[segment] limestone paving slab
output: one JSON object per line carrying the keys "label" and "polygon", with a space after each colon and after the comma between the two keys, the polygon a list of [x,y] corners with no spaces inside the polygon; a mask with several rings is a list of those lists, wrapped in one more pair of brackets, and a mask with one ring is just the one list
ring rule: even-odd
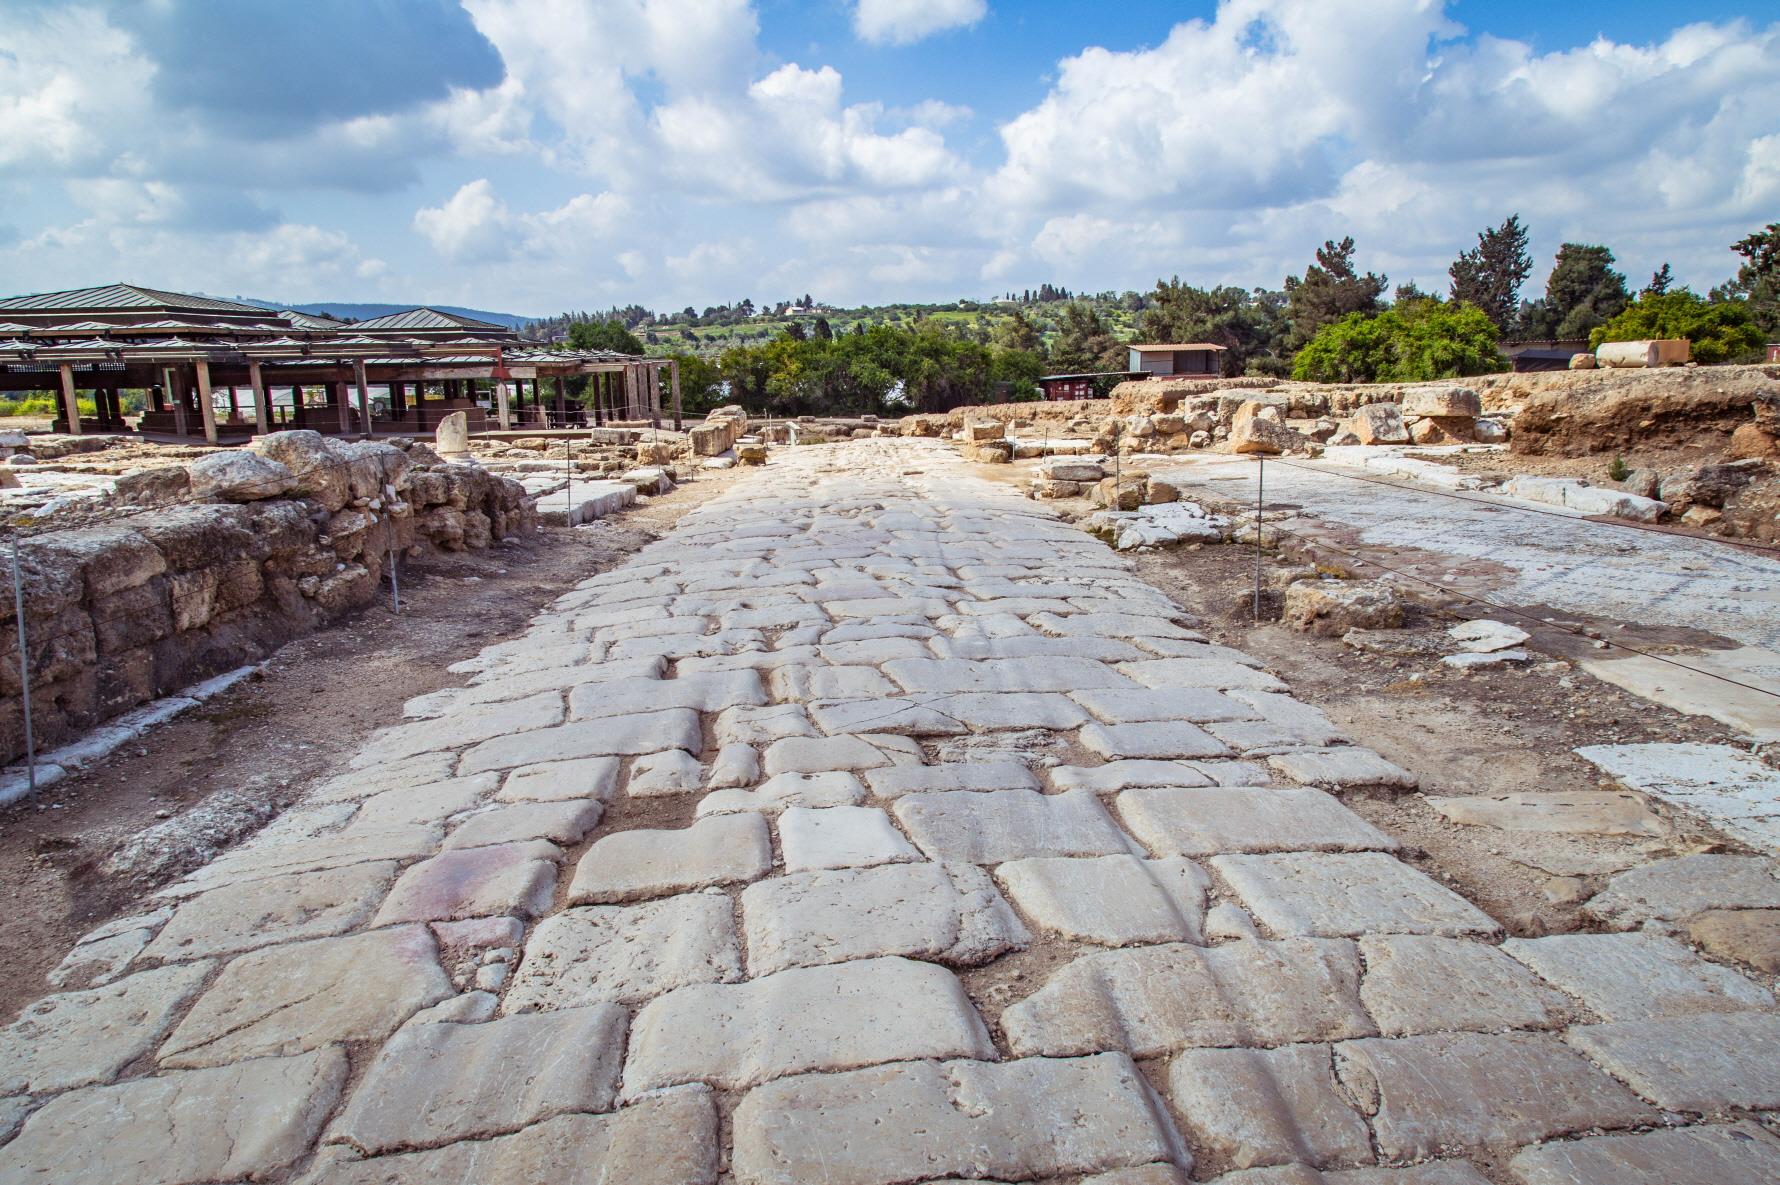
{"label": "limestone paving slab", "polygon": [[846,771],[830,771],[818,773],[784,773],[768,779],[754,790],[736,788],[714,791],[701,799],[696,810],[698,817],[749,811],[772,814],[794,807],[819,808],[857,805],[866,798],[865,786],[856,774]]}
{"label": "limestone paving slab", "polygon": [[389,1039],[327,1134],[327,1141],[349,1144],[366,1155],[438,1145],[514,1132],[559,1114],[610,1111],[615,1100],[628,1014],[616,1005],[599,1004],[583,1008],[511,1015],[479,1023],[410,1023]]}
{"label": "limestone paving slab", "polygon": [[687,751],[673,749],[658,753],[648,754],[635,758],[624,791],[629,797],[649,797],[693,792],[703,788],[704,772],[699,760]]}
{"label": "limestone paving slab", "polygon": [[779,838],[786,872],[857,867],[921,860],[921,854],[892,824],[887,814],[877,807],[837,806],[818,809],[795,807],[785,810],[778,819]]}
{"label": "limestone paving slab", "polygon": [[1355,936],[1379,932],[1493,936],[1501,930],[1495,921],[1455,893],[1387,854],[1369,853],[1289,853],[1218,856],[1209,861],[1261,924],[1278,936]]}
{"label": "limestone paving slab", "polygon": [[1081,730],[1080,739],[1084,747],[1108,760],[1137,759],[1161,760],[1227,756],[1230,751],[1224,744],[1198,726],[1183,720],[1115,724],[1090,723]]}
{"label": "limestone paving slab", "polygon": [[1017,1055],[1064,1057],[1118,1048],[1140,1058],[1200,1046],[1275,1045],[1369,1036],[1377,1031],[1359,1000],[1360,963],[1354,944],[1343,940],[1300,939],[1283,941],[1240,940],[1206,948],[1183,944],[1110,950],[1083,955],[1054,973],[1040,989],[1004,1010],[1000,1019],[1010,1049]]}
{"label": "limestone paving slab", "polygon": [[907,697],[882,696],[873,698],[815,702],[810,705],[811,717],[822,732],[831,735],[852,733],[867,729],[882,733],[915,737],[960,735],[971,731],[965,722],[935,705],[944,697]]}
{"label": "limestone paving slab", "polygon": [[133,1185],[184,1185],[263,1178],[304,1156],[337,1099],[348,1074],[347,1058],[340,1048],[331,1046],[298,1056],[256,1059],[214,1068],[185,1071],[74,1091],[57,1097],[31,1115],[19,1135],[0,1150],[0,1185],[41,1185],[46,1182],[129,1182]]}
{"label": "limestone paving slab", "polygon": [[1085,688],[1116,688],[1133,686],[1130,681],[1101,661],[1066,657],[1037,659],[901,659],[884,663],[884,672],[908,693],[1067,692]]}
{"label": "limestone paving slab", "polygon": [[567,800],[563,801],[530,802],[492,807],[463,817],[445,838],[444,847],[449,850],[541,840],[572,846],[597,825],[604,811],[604,805],[596,800]]}
{"label": "limestone paving slab", "polygon": [[561,850],[543,840],[448,851],[410,866],[396,882],[372,923],[377,926],[424,921],[441,921],[502,915],[537,917],[548,910],[556,877],[556,863],[564,857]]}
{"label": "limestone paving slab", "polygon": [[1099,720],[1107,724],[1124,724],[1183,720],[1198,724],[1249,719],[1258,713],[1252,706],[1217,691],[1198,687],[1163,689],[1133,687],[1120,689],[1085,689],[1072,692],[1071,697],[1082,705]]}
{"label": "limestone paving slab", "polygon": [[1505,830],[1589,834],[1665,836],[1672,827],[1637,795],[1623,791],[1571,791],[1567,792],[1515,792],[1485,795],[1447,796],[1425,796],[1425,801],[1448,820],[1464,825],[1492,827]]}
{"label": "limestone paving slab", "polygon": [[874,796],[885,799],[891,799],[910,794],[950,791],[991,791],[1012,789],[1039,790],[1042,786],[1030,768],[1018,760],[992,759],[979,761],[952,762],[933,765],[903,765],[867,771],[864,776]]}
{"label": "limestone paving slab", "polygon": [[1685,1016],[1572,1027],[1565,1035],[1566,1040],[1645,1097],[1668,1110],[1715,1112],[1731,1108],[1780,1109],[1780,1016],[1766,1011]]}
{"label": "limestone paving slab", "polygon": [[634,756],[678,747],[695,753],[703,747],[698,714],[690,709],[677,709],[574,722],[518,735],[499,736],[470,748],[459,761],[460,774],[507,769],[544,762],[599,756]]}
{"label": "limestone paving slab", "polygon": [[752,881],[766,874],[773,867],[769,826],[758,813],[744,812],[703,817],[685,829],[663,830],[641,829],[614,833],[596,840],[579,861],[569,891],[569,900],[574,904],[620,902],[671,894],[718,884]]}
{"label": "limestone paving slab", "polygon": [[448,716],[399,725],[376,734],[352,759],[353,768],[366,768],[436,750],[457,749],[472,743],[549,727],[561,723],[564,711],[562,692],[548,691],[519,699],[486,704],[471,713],[454,713]]}
{"label": "limestone paving slab", "polygon": [[17,1020],[0,1032],[0,1094],[45,1093],[111,1081],[129,1064],[154,1048],[185,1004],[196,995],[215,963],[199,962],[139,972],[96,988],[47,996],[26,1007]]}
{"label": "limestone paving slab", "polygon": [[158,898],[182,898],[228,885],[299,872],[310,872],[381,860],[408,860],[433,854],[442,839],[442,828],[436,825],[418,824],[363,832],[338,832],[309,839],[266,841],[265,832],[153,895]]}
{"label": "limestone paving slab", "polygon": [[1381,787],[1404,790],[1414,790],[1420,783],[1414,775],[1386,760],[1371,750],[1353,745],[1272,755],[1267,761],[1275,770],[1295,782],[1330,789]]}
{"label": "limestone paving slab", "polygon": [[1323,1044],[1299,1044],[1270,1049],[1198,1049],[1184,1051],[1169,1061],[1167,1092],[1182,1120],[1183,1132],[1195,1147],[1213,1152],[1237,1169],[1284,1164],[1302,1164],[1321,1168],[1367,1163],[1373,1157],[1368,1125],[1336,1087],[1331,1048]]}
{"label": "limestone paving slab", "polygon": [[1651,919],[1682,920],[1711,909],[1780,909],[1780,862],[1761,856],[1699,854],[1654,861],[1616,874],[1602,891],[1585,903],[1585,910],[1600,921],[1619,929],[1634,928]]}
{"label": "limestone paving slab", "polygon": [[1200,688],[1221,691],[1240,689],[1277,692],[1287,691],[1286,685],[1276,677],[1258,668],[1256,661],[1244,655],[1239,662],[1226,657],[1152,659],[1118,664],[1117,670],[1142,686],[1161,689]]}
{"label": "limestone paving slab", "polygon": [[1325,792],[1307,788],[1268,788],[1210,787],[1197,789],[1149,788],[1126,790],[1116,797],[1116,811],[1132,835],[1157,855],[1199,856],[1247,852],[1393,850],[1397,843]]}
{"label": "limestone paving slab", "polygon": [[1248,761],[1177,761],[1130,759],[1109,762],[1098,766],[1059,766],[1051,771],[1051,783],[1061,791],[1082,789],[1100,793],[1147,787],[1170,788],[1222,785],[1231,786],[1268,786],[1274,782],[1265,768]]}
{"label": "limestone paving slab", "polygon": [[636,1003],[690,983],[729,982],[742,978],[741,960],[730,899],[718,893],[690,893],[631,906],[596,906],[568,909],[539,921],[526,943],[524,954],[502,1000],[503,1014],[579,1007],[600,1002]]}
{"label": "limestone paving slab", "polygon": [[435,940],[424,926],[411,925],[353,935],[304,941],[250,952],[231,961],[160,1048],[160,1065],[179,1068],[216,1065],[258,1056],[299,1054],[335,1042],[383,1039],[418,1010],[453,994],[451,984],[438,964]]}
{"label": "limestone paving slab", "polygon": [[792,874],[754,883],[742,892],[742,912],[751,972],[759,976],[795,966],[812,966],[895,954],[961,966],[985,962],[1029,942],[1027,931],[983,871],[969,864],[920,863]]}
{"label": "limestone paving slab", "polygon": [[933,964],[891,957],[815,967],[791,968],[742,983],[691,985],[654,999],[638,1012],[624,1069],[624,1093],[629,1097],[663,1087],[701,1081],[719,1088],[740,1089],[801,1072],[849,1070],[887,1062],[949,1057],[994,1058],[995,1049],[965,990],[951,971]]}
{"label": "limestone paving slab", "polygon": [[1655,1121],[1657,1112],[1550,1034],[1462,1034],[1361,1039],[1336,1045],[1336,1073],[1351,1096],[1368,1101],[1378,1152],[1391,1159],[1421,1159],[1455,1149],[1521,1144],[1595,1128],[1625,1127]]}
{"label": "limestone paving slab", "polygon": [[1401,1167],[1370,1167],[1321,1171],[1299,1164],[1240,1170],[1216,1177],[1212,1185],[1491,1185],[1490,1180],[1465,1160],[1443,1160]]}
{"label": "limestone paving slab", "polygon": [[1072,1060],[1026,1059],[997,1064],[983,1061],[915,1062],[834,1074],[814,1074],[779,1080],[748,1092],[735,1112],[733,1169],[741,1185],[900,1185],[952,1175],[974,1179],[999,1177],[1014,1181],[1071,1176],[1162,1162],[1186,1166],[1192,1163],[1147,1084],[1127,1057],[1108,1054]]}
{"label": "limestone paving slab", "polygon": [[994,874],[1021,910],[1040,928],[1066,939],[1110,946],[1144,943],[1203,942],[1209,878],[1194,862],[1180,858],[1145,860],[1128,855],[1075,858],[1029,858],[1002,863]]}
{"label": "limestone paving slab", "polygon": [[609,802],[616,792],[620,763],[616,757],[595,757],[523,766],[507,774],[495,799],[509,802],[577,800],[586,799]]}
{"label": "limestone paving slab", "polygon": [[365,799],[356,815],[352,816],[352,828],[357,831],[408,824],[438,823],[474,807],[495,790],[498,783],[497,775],[486,774],[481,776],[449,779],[420,786],[388,790]]}
{"label": "limestone paving slab", "polygon": [[1507,1029],[1550,1029],[1564,1024],[1575,1011],[1571,1002],[1497,947],[1482,942],[1429,935],[1385,934],[1362,936],[1359,946],[1365,966],[1360,998],[1386,1037],[1457,1030],[1495,1032]]}
{"label": "limestone paving slab", "polygon": [[1734,971],[1703,960],[1684,944],[1660,934],[1636,933],[1558,935],[1533,939],[1508,939],[1501,948],[1547,980],[1577,998],[1602,1019],[1612,1021],[1650,1019],[1703,1012],[1724,1012],[1774,1007],[1773,993]]}
{"label": "limestone paving slab", "polygon": [[1091,856],[1135,852],[1135,845],[1115,824],[1096,797],[1084,790],[1046,796],[1026,789],[983,792],[960,791],[910,795],[895,800],[895,817],[928,858],[992,865],[1025,857],[1050,856]]}
{"label": "limestone paving slab", "polygon": [[184,901],[142,953],[145,958],[171,961],[232,953],[288,941],[330,936],[353,928],[369,916],[387,891],[397,872],[394,862],[380,861],[229,885]]}
{"label": "limestone paving slab", "polygon": [[1585,1137],[1577,1140],[1544,1144],[1523,1150],[1508,1163],[1509,1171],[1521,1185],[1674,1185],[1687,1181],[1726,1185],[1770,1185],[1780,1178],[1780,1139],[1752,1124],[1728,1125]]}

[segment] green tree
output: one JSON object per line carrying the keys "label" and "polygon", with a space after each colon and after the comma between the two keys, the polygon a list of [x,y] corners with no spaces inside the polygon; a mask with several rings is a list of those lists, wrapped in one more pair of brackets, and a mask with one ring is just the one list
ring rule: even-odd
{"label": "green tree", "polygon": [[1005,350],[1024,351],[1042,355],[1043,349],[1043,336],[1023,310],[1017,307],[995,326],[990,335],[991,344]]}
{"label": "green tree", "polygon": [[1139,335],[1146,341],[1166,343],[1209,342],[1227,347],[1221,361],[1225,375],[1241,375],[1262,358],[1278,358],[1283,351],[1286,328],[1277,299],[1263,290],[1250,291],[1232,286],[1202,289],[1181,283],[1178,278],[1159,282],[1146,301],[1139,323]]}
{"label": "green tree", "polygon": [[1745,259],[1735,277],[1711,294],[1716,298],[1742,300],[1751,313],[1755,324],[1768,338],[1780,337],[1780,222],[1768,224],[1764,230],[1753,233],[1732,246],[1732,250]]}
{"label": "green tree", "polygon": [[1524,337],[1563,340],[1586,338],[1594,328],[1607,322],[1625,308],[1630,299],[1624,275],[1612,269],[1614,254],[1604,246],[1567,243],[1560,246],[1543,301],[1525,307],[1520,332]]}
{"label": "green tree", "polygon": [[1352,314],[1375,315],[1384,307],[1380,297],[1387,287],[1387,276],[1371,273],[1359,273],[1353,264],[1354,240],[1349,235],[1339,243],[1327,241],[1316,251],[1316,262],[1307,268],[1302,277],[1288,276],[1285,281],[1289,330],[1286,347],[1293,352],[1312,339],[1323,326],[1337,322]]}
{"label": "green tree", "polygon": [[1449,269],[1452,300],[1468,302],[1482,309],[1503,333],[1512,327],[1518,312],[1520,290],[1532,269],[1532,259],[1527,249],[1529,234],[1516,215],[1509,216],[1499,227],[1488,228],[1479,234],[1477,247],[1461,253]]}
{"label": "green tree", "polygon": [[1659,270],[1653,273],[1650,281],[1640,294],[1660,296],[1669,292],[1673,285],[1674,279],[1671,266],[1666,260]]}
{"label": "green tree", "polygon": [[1051,362],[1057,373],[1085,373],[1099,371],[1127,370],[1127,352],[1124,344],[1115,337],[1105,319],[1088,303],[1072,301],[1063,306],[1055,338],[1050,349]]}
{"label": "green tree", "polygon": [[813,324],[814,338],[824,341],[832,341],[834,337],[832,326],[825,316],[817,316]]}
{"label": "green tree", "polygon": [[728,402],[721,366],[714,359],[692,353],[678,352],[668,355],[679,363],[682,409],[687,415],[702,415]]}
{"label": "green tree", "polygon": [[570,348],[584,350],[604,350],[640,356],[645,353],[644,343],[628,330],[621,321],[613,319],[604,321],[584,320],[575,322],[569,329],[566,343]]}
{"label": "green tree", "polygon": [[1306,382],[1414,382],[1500,371],[1507,367],[1498,350],[1498,328],[1481,309],[1467,303],[1425,299],[1403,302],[1374,317],[1358,312],[1323,328],[1295,357],[1291,377]]}
{"label": "green tree", "polygon": [[1708,364],[1758,356],[1766,337],[1755,321],[1754,314],[1745,301],[1711,301],[1683,289],[1660,294],[1643,294],[1609,322],[1592,330],[1589,338],[1591,349],[1605,342],[1671,338],[1687,338],[1693,360]]}

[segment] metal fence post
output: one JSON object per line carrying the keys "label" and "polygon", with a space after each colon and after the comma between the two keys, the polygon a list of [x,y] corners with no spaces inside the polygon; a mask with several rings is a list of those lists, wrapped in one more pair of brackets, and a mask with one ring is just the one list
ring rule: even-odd
{"label": "metal fence post", "polygon": [[23,714],[29,792],[34,795],[36,788],[34,727],[30,691],[30,676],[26,626],[23,606],[20,555],[20,537],[15,527],[12,538],[11,569],[17,629],[21,703]]}
{"label": "metal fence post", "polygon": [[389,565],[392,590],[392,611],[396,613],[400,612],[398,565],[398,554],[392,542],[389,551]]}
{"label": "metal fence post", "polygon": [[1257,494],[1255,514],[1255,528],[1256,532],[1253,607],[1254,620],[1258,625],[1261,620],[1262,550],[1262,506],[1264,487],[1264,455],[1257,454]]}

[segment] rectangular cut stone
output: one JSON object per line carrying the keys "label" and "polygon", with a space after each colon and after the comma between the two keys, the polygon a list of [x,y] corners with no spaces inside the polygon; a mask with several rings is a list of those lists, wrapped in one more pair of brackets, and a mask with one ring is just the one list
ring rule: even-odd
{"label": "rectangular cut stone", "polygon": [[907,736],[936,736],[959,735],[970,731],[965,723],[930,704],[929,697],[924,698],[878,697],[813,703],[810,708],[812,719],[823,732],[832,736],[866,730]]}
{"label": "rectangular cut stone", "polygon": [[164,1067],[211,1066],[257,1056],[294,1054],[337,1042],[383,1039],[414,1013],[452,994],[451,984],[438,964],[436,942],[424,926],[414,925],[288,944],[248,953],[230,962],[160,1049],[159,1060]]}
{"label": "rectangular cut stone", "polygon": [[582,1182],[621,1185],[714,1185],[719,1158],[716,1111],[707,1089],[690,1087],[663,1092],[609,1115],[565,1115],[538,1123],[511,1135],[453,1143],[437,1149],[383,1156],[363,1161],[324,1158],[301,1185],[507,1185]]}
{"label": "rectangular cut stone", "polygon": [[1062,1057],[1122,1048],[1136,1057],[1147,1057],[1191,1047],[1315,1042],[1367,1036],[1377,1032],[1359,1001],[1360,962],[1352,942],[1331,940],[1237,941],[1206,949],[1182,944],[1098,952],[1079,957],[1053,974],[1041,989],[1003,1011],[1002,1026],[1014,1054]]}
{"label": "rectangular cut stone", "polygon": [[1568,1021],[1572,1008],[1566,997],[1541,982],[1497,947],[1476,941],[1424,935],[1375,935],[1361,938],[1359,945],[1366,969],[1360,998],[1385,1036],[1461,1030],[1495,1032],[1512,1028],[1553,1028]]}
{"label": "rectangular cut stone", "polygon": [[882,698],[896,694],[896,687],[877,670],[869,666],[836,666],[795,664],[777,667],[770,673],[769,686],[774,700],[781,702],[809,702],[819,700],[841,701]]}
{"label": "rectangular cut stone", "polygon": [[1304,788],[1238,788],[1212,787],[1195,789],[1145,788],[1123,791],[1116,800],[1117,812],[1133,836],[1157,855],[1201,856],[1229,852],[1392,850],[1396,843],[1325,792]]}
{"label": "rectangular cut stone", "polygon": [[497,798],[503,801],[551,801],[587,799],[609,802],[615,794],[620,765],[617,757],[594,757],[524,766],[513,770],[507,775]]}
{"label": "rectangular cut stone", "polygon": [[1040,790],[1041,786],[1037,778],[1026,765],[1014,760],[987,760],[979,762],[958,762],[933,765],[903,765],[867,771],[864,777],[876,797],[888,799],[908,794],[950,791],[990,791],[1012,789]]}
{"label": "rectangular cut stone", "polygon": [[841,770],[860,771],[903,763],[920,762],[922,755],[919,746],[906,737],[883,734],[868,734],[819,737],[790,737],[775,741],[763,753],[763,770],[769,778],[786,772],[815,773]]}
{"label": "rectangular cut stone", "polygon": [[774,776],[752,791],[736,788],[714,791],[701,799],[696,812],[699,817],[748,811],[772,814],[794,807],[820,808],[856,805],[866,798],[865,787],[857,775],[844,770],[810,774],[785,773]]}
{"label": "rectangular cut stone", "polygon": [[854,1069],[886,1062],[949,1057],[992,1058],[996,1055],[986,1030],[960,983],[950,971],[934,965],[894,957],[788,970],[737,984],[690,985],[646,1004],[637,1016],[624,1071],[624,1091],[630,1098],[657,1088],[699,1081],[724,1089],[742,1089],[792,1074]]}
{"label": "rectangular cut stone", "polygon": [[542,920],[532,931],[521,962],[502,1001],[502,1012],[511,1013],[578,1007],[602,1001],[637,1003],[686,984],[741,979],[741,964],[730,900],[721,894],[692,893],[632,906],[602,906],[567,909]]}
{"label": "rectangular cut stone", "polygon": [[365,799],[352,821],[352,830],[361,831],[406,825],[438,823],[476,806],[496,788],[499,778],[491,773],[474,777],[450,779],[444,781],[386,791]]}
{"label": "rectangular cut stone", "polygon": [[170,961],[237,952],[277,943],[333,935],[352,928],[369,916],[395,876],[395,864],[381,861],[229,885],[182,903],[144,952],[146,958]]}
{"label": "rectangular cut stone", "polygon": [[1288,687],[1277,678],[1246,663],[1217,658],[1165,658],[1117,664],[1117,670],[1138,683],[1151,688],[1203,688],[1215,690],[1247,689],[1263,691],[1284,692]]}
{"label": "rectangular cut stone", "polygon": [[602,1004],[584,1008],[508,1016],[480,1023],[410,1023],[390,1038],[328,1133],[328,1141],[348,1144],[365,1154],[427,1147],[512,1132],[563,1113],[608,1111],[615,1101],[627,1016],[619,1006]]}
{"label": "rectangular cut stone", "polygon": [[445,838],[444,847],[448,850],[540,840],[573,846],[597,824],[604,811],[604,805],[596,800],[544,801],[495,806],[464,816]]}
{"label": "rectangular cut stone", "polygon": [[545,762],[596,756],[640,755],[675,747],[698,753],[703,743],[698,714],[690,709],[673,710],[575,722],[518,735],[498,737],[475,746],[464,754],[458,772],[466,774]]}
{"label": "rectangular cut stone", "polygon": [[750,670],[687,674],[671,679],[637,679],[582,685],[569,692],[569,719],[592,719],[678,709],[711,712],[737,706],[758,706],[769,702],[758,672]]}
{"label": "rectangular cut stone", "polygon": [[116,1085],[79,1090],[54,1098],[30,1116],[19,1135],[0,1152],[0,1185],[22,1185],[51,1182],[127,1182],[131,1185],[198,1185],[205,1182],[265,1179],[305,1155],[339,1096],[348,1074],[347,1057],[339,1047],[328,1047],[295,1057],[254,1059],[220,1067],[133,1079]]}
{"label": "rectangular cut stone", "polygon": [[1610,1021],[1640,1020],[1705,1012],[1725,1012],[1774,1007],[1773,994],[1731,969],[1704,961],[1684,944],[1656,933],[1576,934],[1505,941],[1503,950],[1558,987],[1576,997],[1601,1018]]}
{"label": "rectangular cut stone", "polygon": [[1274,769],[1295,782],[1330,789],[1374,787],[1413,790],[1420,784],[1414,775],[1387,761],[1371,750],[1352,746],[1335,747],[1274,755],[1267,760]]}
{"label": "rectangular cut stone", "polygon": [[1612,877],[1606,888],[1584,904],[1587,913],[1616,929],[1634,928],[1651,919],[1682,920],[1711,909],[1780,909],[1780,861],[1755,856],[1700,854],[1654,861],[1631,868]]}
{"label": "rectangular cut stone", "polygon": [[132,1062],[151,1050],[170,1027],[181,1008],[197,994],[214,964],[207,961],[143,971],[88,990],[50,995],[26,1007],[15,1022],[0,1032],[0,1095],[24,1093],[45,1094],[112,1080]]}
{"label": "rectangular cut stone", "polygon": [[562,859],[561,850],[546,842],[535,841],[448,851],[409,867],[395,884],[373,923],[380,926],[404,922],[437,921],[504,915],[535,918],[548,910],[556,877],[556,861]]}
{"label": "rectangular cut stone", "polygon": [[1391,1159],[1421,1159],[1457,1149],[1525,1143],[1598,1127],[1619,1127],[1656,1121],[1656,1112],[1551,1035],[1511,1034],[1447,1034],[1353,1041],[1336,1046],[1336,1074],[1352,1097],[1377,1101],[1371,1121],[1379,1153]]}
{"label": "rectangular cut stone", "polygon": [[1031,692],[1065,692],[1085,688],[1131,687],[1130,682],[1101,661],[1076,658],[1050,658],[1042,659],[992,659],[977,661],[962,659],[897,659],[886,663],[883,670],[907,692],[916,693]]}
{"label": "rectangular cut stone", "polygon": [[553,726],[563,720],[563,695],[558,691],[548,691],[520,699],[482,706],[475,711],[400,725],[377,734],[361,748],[352,760],[354,768],[370,767],[435,750],[457,749],[471,743]]}
{"label": "rectangular cut stone", "polygon": [[1719,1185],[1771,1185],[1780,1179],[1780,1140],[1751,1123],[1594,1137],[1524,1149],[1509,1162],[1508,1169],[1521,1185],[1674,1185],[1689,1181]]}
{"label": "rectangular cut stone", "polygon": [[339,867],[377,860],[405,860],[430,855],[437,849],[442,830],[436,825],[419,824],[357,832],[337,832],[306,840],[267,842],[262,835],[206,865],[154,896],[182,897],[232,884],[286,874]]}
{"label": "rectangular cut stone", "polygon": [[983,871],[970,865],[924,863],[792,874],[750,885],[741,896],[750,968],[757,976],[795,966],[811,966],[897,954],[955,965],[979,964],[1027,943],[1029,935]]}
{"label": "rectangular cut stone", "polygon": [[1258,714],[1253,707],[1216,691],[1200,687],[1160,689],[1145,687],[1118,689],[1085,689],[1072,692],[1073,697],[1098,719],[1108,724],[1121,724],[1184,720],[1199,724],[1248,719]]}
{"label": "rectangular cut stone", "polygon": [[1117,724],[1090,723],[1080,731],[1083,746],[1109,760],[1132,759],[1170,759],[1223,756],[1229,754],[1227,747],[1196,725],[1180,720]]}
{"label": "rectangular cut stone", "polygon": [[1278,936],[1350,936],[1381,932],[1488,936],[1500,932],[1493,919],[1433,879],[1383,853],[1292,853],[1218,856],[1209,862],[1224,877],[1258,921]]}
{"label": "rectangular cut stone", "polygon": [[759,813],[745,812],[701,818],[688,828],[673,830],[636,830],[613,833],[596,841],[581,858],[568,894],[571,903],[620,902],[670,894],[712,885],[756,880],[773,866],[769,828]]}
{"label": "rectangular cut stone", "polygon": [[878,807],[838,806],[819,809],[793,807],[779,815],[779,837],[786,872],[868,866],[920,860],[922,855],[892,825],[887,815]]}
{"label": "rectangular cut stone", "polygon": [[1710,1014],[1574,1027],[1566,1032],[1566,1039],[1604,1068],[1665,1109],[1711,1113],[1734,1108],[1767,1110],[1780,1107],[1780,1014],[1750,1012],[1726,1014]]}
{"label": "rectangular cut stone", "polygon": [[1185,859],[1143,860],[1129,854],[1082,858],[1030,858],[1003,863],[995,874],[1024,913],[1039,926],[1066,939],[1111,946],[1139,943],[1202,942],[1209,877],[1196,865]]}
{"label": "rectangular cut stone", "polygon": [[1303,1164],[1323,1168],[1372,1160],[1368,1126],[1336,1088],[1330,1046],[1319,1044],[1296,1044],[1273,1049],[1194,1049],[1177,1054],[1170,1063],[1167,1090],[1190,1141],[1238,1169],[1283,1164]]}
{"label": "rectangular cut stone", "polygon": [[835,1074],[801,1076],[758,1087],[744,1097],[735,1114],[734,1172],[741,1185],[898,1185],[952,1174],[1025,1181],[1165,1162],[1185,1166],[1191,1163],[1148,1085],[1127,1057],[1110,1055],[1064,1061],[1032,1059],[997,1064],[977,1061],[917,1062]]}
{"label": "rectangular cut stone", "polygon": [[1096,798],[1083,790],[1048,796],[1024,789],[986,792],[959,791],[905,796],[895,801],[895,817],[929,858],[995,865],[1008,860],[1039,856],[1090,856],[1133,852],[1134,845],[1117,827]]}

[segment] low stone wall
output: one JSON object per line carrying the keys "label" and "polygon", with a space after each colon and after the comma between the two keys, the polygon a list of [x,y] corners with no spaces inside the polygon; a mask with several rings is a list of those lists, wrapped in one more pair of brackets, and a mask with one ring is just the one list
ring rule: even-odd
{"label": "low stone wall", "polygon": [[[470,465],[445,465],[425,446],[335,442],[308,431],[262,437],[249,449],[213,454],[188,465],[134,471],[119,479],[115,521],[47,532],[22,541],[20,555],[35,734],[40,750],[65,742],[133,707],[262,657],[278,646],[374,599],[390,552],[414,558],[432,551],[487,547],[493,540],[535,532],[537,514],[518,483]],[[12,761],[25,751],[14,605],[10,595],[0,597],[0,760]]]}

